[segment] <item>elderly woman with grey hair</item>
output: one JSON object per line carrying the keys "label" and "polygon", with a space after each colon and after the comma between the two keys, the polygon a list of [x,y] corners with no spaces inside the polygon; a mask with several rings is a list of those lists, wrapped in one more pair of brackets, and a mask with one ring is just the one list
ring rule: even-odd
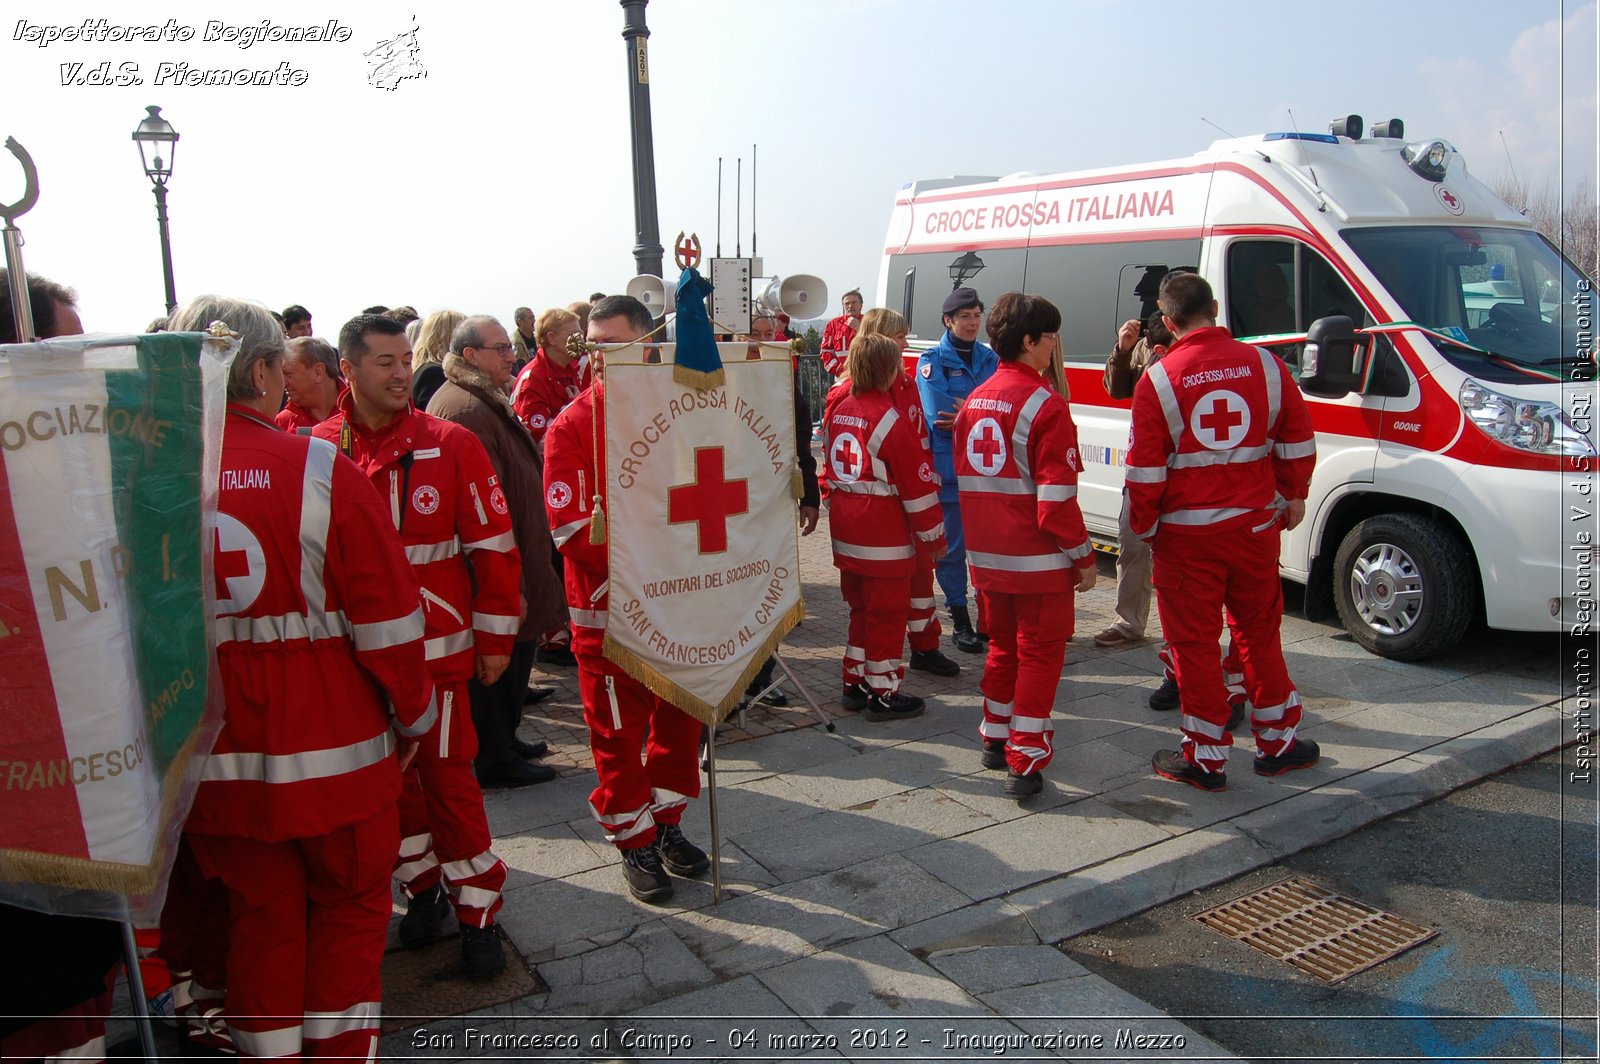
{"label": "elderly woman with grey hair", "polygon": [[380,967],[391,910],[390,874],[399,845],[400,760],[395,747],[410,748],[437,718],[424,654],[421,591],[378,493],[357,467],[325,440],[284,432],[273,422],[282,394],[286,339],[266,307],[207,295],[175,314],[172,329],[195,332],[220,321],[240,338],[229,376],[214,551],[217,659],[225,703],[224,724],[204,767],[184,834],[202,875],[222,882],[230,913],[226,1020],[240,1056],[373,1058],[379,1033]]}

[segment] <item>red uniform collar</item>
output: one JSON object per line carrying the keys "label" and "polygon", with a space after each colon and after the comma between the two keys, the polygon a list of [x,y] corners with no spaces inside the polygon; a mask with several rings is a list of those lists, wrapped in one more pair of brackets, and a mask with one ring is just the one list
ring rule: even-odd
{"label": "red uniform collar", "polygon": [[228,403],[226,409],[227,414],[235,415],[275,431],[281,431],[278,425],[269,418],[250,408],[238,404]]}

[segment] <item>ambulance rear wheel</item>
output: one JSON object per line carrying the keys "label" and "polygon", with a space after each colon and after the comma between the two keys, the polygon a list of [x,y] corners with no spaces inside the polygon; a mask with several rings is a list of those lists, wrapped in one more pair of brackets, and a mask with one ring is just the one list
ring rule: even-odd
{"label": "ambulance rear wheel", "polygon": [[1358,643],[1375,654],[1398,660],[1422,660],[1449,649],[1464,635],[1476,608],[1475,567],[1467,547],[1449,530],[1436,520],[1415,514],[1397,513],[1377,516],[1358,522],[1344,538],[1335,556],[1334,585],[1336,605],[1343,625]]}

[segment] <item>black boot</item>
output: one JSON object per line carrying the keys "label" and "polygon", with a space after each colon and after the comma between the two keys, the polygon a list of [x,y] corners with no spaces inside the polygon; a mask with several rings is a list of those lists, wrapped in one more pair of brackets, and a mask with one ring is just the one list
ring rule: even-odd
{"label": "black boot", "polygon": [[952,642],[957,649],[970,654],[977,654],[985,652],[985,643],[977,634],[973,628],[967,606],[949,606],[949,611],[952,623]]}

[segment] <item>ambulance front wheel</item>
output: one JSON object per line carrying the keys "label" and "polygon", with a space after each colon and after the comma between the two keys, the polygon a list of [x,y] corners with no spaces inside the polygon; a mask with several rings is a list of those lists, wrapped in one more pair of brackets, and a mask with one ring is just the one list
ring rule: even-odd
{"label": "ambulance front wheel", "polygon": [[1335,557],[1334,586],[1336,605],[1343,625],[1357,642],[1374,654],[1398,660],[1422,660],[1452,647],[1465,633],[1476,606],[1475,570],[1469,550],[1453,533],[1436,520],[1416,514],[1398,513],[1371,517],[1356,524],[1344,538]]}

